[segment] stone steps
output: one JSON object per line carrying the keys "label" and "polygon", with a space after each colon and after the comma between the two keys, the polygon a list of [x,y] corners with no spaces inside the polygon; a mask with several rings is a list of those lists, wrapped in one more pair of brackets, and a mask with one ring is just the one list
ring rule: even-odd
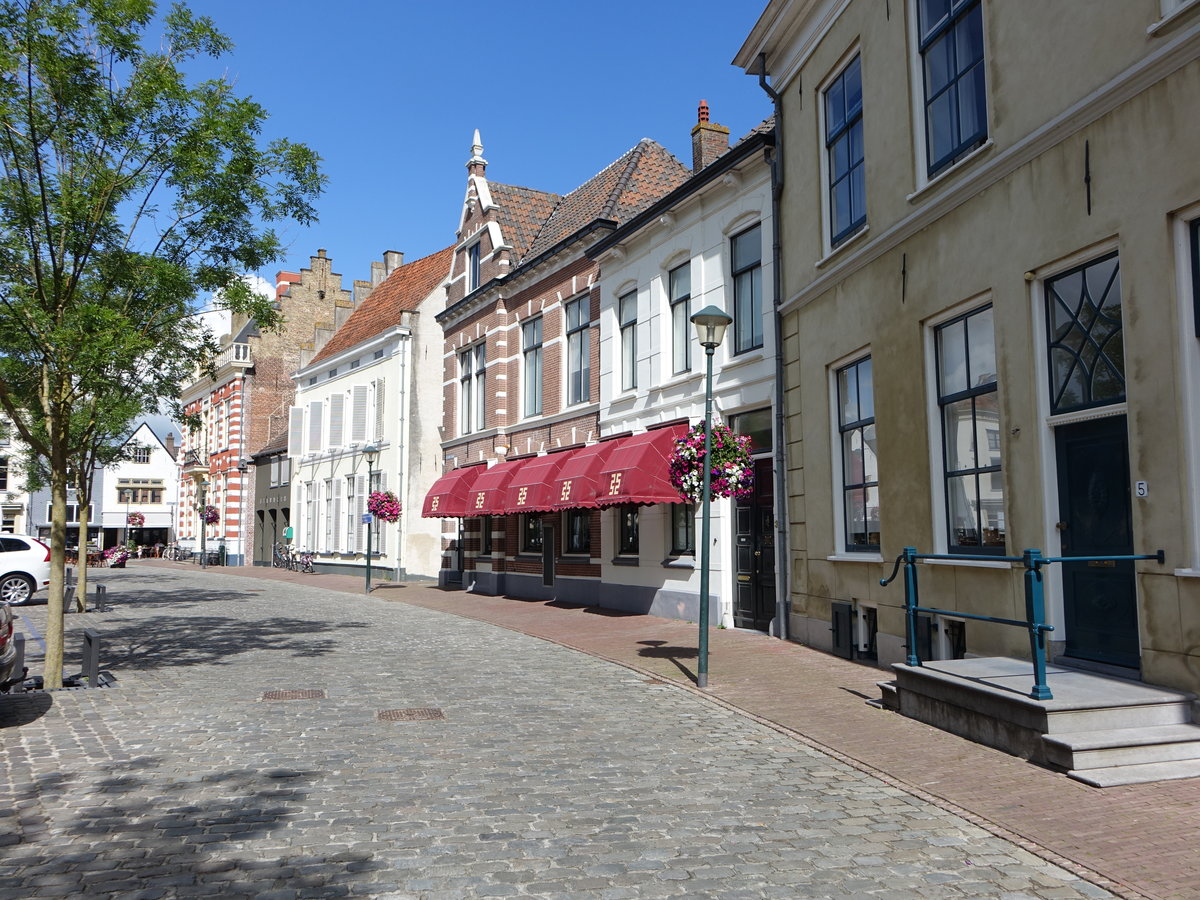
{"label": "stone steps", "polygon": [[1043,738],[1048,763],[1073,771],[1200,759],[1200,726],[1192,724],[1167,725],[1049,734]]}
{"label": "stone steps", "polygon": [[880,705],[939,728],[1062,771],[1076,780],[1099,787],[1200,776],[1200,725],[1193,723],[1194,695],[1129,680],[1054,666],[1047,669],[1047,681],[1054,699],[1037,701],[1027,696],[1033,681],[1030,662],[1008,658],[931,661],[919,667],[895,665],[896,681],[881,684]]}

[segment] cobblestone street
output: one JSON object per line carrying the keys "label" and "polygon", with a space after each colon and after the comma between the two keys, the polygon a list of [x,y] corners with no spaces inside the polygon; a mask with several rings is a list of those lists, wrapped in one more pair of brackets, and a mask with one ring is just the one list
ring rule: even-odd
{"label": "cobblestone street", "polygon": [[[0,697],[0,898],[91,897],[506,897],[994,897],[1015,900],[1111,896],[1102,889],[954,815],[833,759],[767,726],[662,680],[509,630],[399,602],[329,591],[316,580],[302,585],[168,568],[135,567],[96,575],[110,587],[111,612],[67,616],[68,671],[76,671],[81,630],[91,626],[102,634],[104,666],[120,678],[117,687]],[[41,603],[16,610],[34,672],[38,672],[47,609]],[[440,710],[442,718],[390,721],[379,714],[391,710]],[[270,691],[323,691],[321,699],[264,700]]]}

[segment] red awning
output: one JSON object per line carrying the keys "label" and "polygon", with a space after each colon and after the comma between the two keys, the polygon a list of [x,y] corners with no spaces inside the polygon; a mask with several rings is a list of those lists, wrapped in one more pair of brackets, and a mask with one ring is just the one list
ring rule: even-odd
{"label": "red awning", "polygon": [[423,504],[422,517],[462,517],[467,515],[468,503],[471,489],[478,477],[486,471],[486,465],[476,464],[454,469],[440,477],[428,491]]}
{"label": "red awning", "polygon": [[679,503],[689,502],[671,485],[669,477],[669,461],[674,452],[676,439],[683,436],[688,428],[687,424],[682,423],[626,437],[616,441],[599,469],[597,505]]}
{"label": "red awning", "polygon": [[573,455],[573,451],[558,451],[529,459],[511,479],[506,490],[505,505],[507,513],[544,512],[554,509],[554,503],[558,496],[555,492],[556,478],[560,469]]}
{"label": "red awning", "polygon": [[552,509],[559,510],[575,508],[596,508],[599,491],[599,473],[609,453],[621,440],[609,440],[589,445],[569,452],[551,485]]}
{"label": "red awning", "polygon": [[506,496],[508,487],[514,476],[530,463],[539,458],[529,457],[496,464],[485,471],[475,482],[470,492],[468,515],[474,516],[491,515],[502,515],[508,512],[516,512],[509,509]]}

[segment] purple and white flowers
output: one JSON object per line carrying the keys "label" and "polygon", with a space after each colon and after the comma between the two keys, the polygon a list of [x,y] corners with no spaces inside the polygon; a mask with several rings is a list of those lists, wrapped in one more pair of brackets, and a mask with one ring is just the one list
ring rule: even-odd
{"label": "purple and white flowers", "polygon": [[[748,496],[753,488],[753,462],[750,454],[751,438],[747,435],[735,435],[726,425],[714,423],[712,427],[712,440],[710,474],[710,498],[732,497],[737,498]],[[705,439],[703,423],[698,423],[676,442],[676,448],[669,464],[669,474],[672,485],[684,496],[695,502],[702,501],[704,469],[703,463]]]}

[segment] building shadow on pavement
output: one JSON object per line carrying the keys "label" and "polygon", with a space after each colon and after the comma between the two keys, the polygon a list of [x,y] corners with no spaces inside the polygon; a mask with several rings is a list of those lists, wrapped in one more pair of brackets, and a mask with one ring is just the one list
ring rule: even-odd
{"label": "building shadow on pavement", "polygon": [[317,846],[282,849],[268,854],[252,850],[254,840],[268,839],[304,813],[308,800],[326,773],[283,769],[231,769],[181,777],[165,759],[144,756],[112,767],[104,776],[72,774],[42,777],[14,796],[17,805],[25,810],[15,841],[5,848],[7,884],[37,897],[40,884],[78,885],[83,896],[88,887],[111,896],[164,896],[178,889],[190,896],[255,896],[277,891],[290,896],[307,889],[315,896],[341,896],[360,892],[367,883],[394,890],[396,877],[381,873],[389,867],[367,851],[333,851]]}
{"label": "building shadow on pavement", "polygon": [[216,664],[220,664],[248,652],[271,651],[297,657],[308,658],[332,652],[338,643],[331,637],[323,638],[319,635],[369,627],[368,623],[359,621],[315,622],[310,619],[277,616],[249,621],[227,617],[155,615],[132,622],[112,623],[102,628],[102,636],[105,646],[104,664],[107,668],[145,670]]}
{"label": "building shadow on pavement", "polygon": [[47,692],[38,692],[34,693],[16,693],[0,694],[0,729],[23,726],[35,721],[45,715],[53,705],[53,695]]}

